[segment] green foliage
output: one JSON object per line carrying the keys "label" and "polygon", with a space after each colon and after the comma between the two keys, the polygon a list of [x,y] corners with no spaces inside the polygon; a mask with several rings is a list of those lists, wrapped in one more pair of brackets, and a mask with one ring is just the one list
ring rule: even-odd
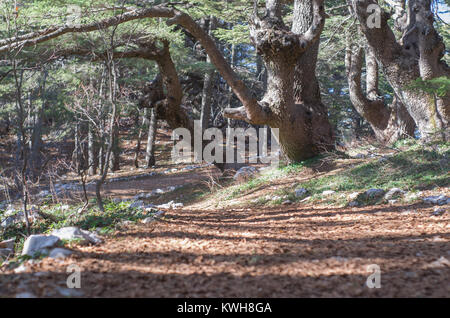
{"label": "green foliage", "polygon": [[450,93],[450,78],[445,76],[441,76],[443,77],[434,78],[430,80],[424,80],[420,78],[416,79],[410,86],[411,89],[418,89],[436,96],[443,97]]}

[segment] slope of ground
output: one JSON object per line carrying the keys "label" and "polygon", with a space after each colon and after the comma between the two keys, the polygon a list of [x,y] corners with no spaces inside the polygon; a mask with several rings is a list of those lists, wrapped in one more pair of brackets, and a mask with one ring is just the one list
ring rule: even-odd
{"label": "slope of ground", "polygon": [[[183,209],[166,211],[165,217],[149,224],[140,223],[145,214],[128,208],[129,203],[107,203],[107,213],[95,212],[95,208],[76,222],[69,217],[74,211],[53,215],[66,218],[58,223],[45,224],[33,230],[51,229],[74,224],[90,230],[100,229],[105,235],[103,244],[92,246],[70,245],[75,254],[63,260],[43,259],[29,261],[19,257],[0,267],[0,298],[27,292],[39,297],[79,296],[86,297],[350,297],[448,297],[450,290],[450,222],[447,205],[435,206],[423,203],[421,197],[440,194],[449,195],[448,160],[448,144],[429,147],[412,145],[405,149],[366,159],[328,157],[298,165],[263,170],[261,175],[241,183],[231,182],[229,178],[221,177],[210,167],[187,173],[180,171],[156,178],[152,177],[128,183],[124,181],[109,190],[109,196],[128,199],[127,189],[133,193],[173,184],[185,186],[155,199],[153,203],[162,203],[175,199],[186,204]],[[361,192],[373,187],[388,189],[395,185],[416,195],[415,199],[400,199],[395,202],[349,207],[348,194],[355,191]],[[76,264],[81,269],[81,290],[60,292],[66,285],[68,265]],[[366,283],[373,270],[368,269],[369,264],[379,266],[381,273],[381,288],[369,288]],[[294,192],[297,187],[308,187],[309,199],[295,197]],[[134,222],[130,225],[118,226],[125,218]],[[336,190],[331,196],[322,195],[324,190]],[[18,264],[24,264],[24,269],[17,271]],[[286,205],[280,204],[287,199],[291,201]]]}

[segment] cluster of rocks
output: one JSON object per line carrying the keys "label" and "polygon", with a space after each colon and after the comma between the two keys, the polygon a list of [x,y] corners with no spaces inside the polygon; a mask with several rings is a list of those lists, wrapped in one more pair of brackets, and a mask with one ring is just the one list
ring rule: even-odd
{"label": "cluster of rocks", "polygon": [[[4,213],[2,218],[0,218],[0,229],[5,229],[14,225],[25,222],[24,213],[23,211],[14,208],[14,206],[10,205],[9,205]],[[38,208],[34,206],[32,206],[28,211],[28,218],[30,222],[33,222],[39,219],[41,219],[41,217],[38,212]]]}
{"label": "cluster of rocks", "polygon": [[55,184],[53,188],[53,191],[47,190],[42,190],[37,196],[37,197],[42,198],[44,198],[51,195],[62,196],[67,195],[74,191],[79,191],[83,188],[77,183],[66,183],[64,184]]}
{"label": "cluster of rocks", "polygon": [[28,237],[23,246],[22,255],[26,255],[34,258],[37,255],[44,255],[53,258],[65,258],[73,253],[69,250],[57,246],[62,240],[71,241],[76,241],[80,244],[98,244],[102,242],[102,239],[94,233],[75,227],[66,227],[60,229],[54,230],[51,234],[47,235],[42,234],[32,235]]}
{"label": "cluster of rocks", "polygon": [[159,188],[147,193],[140,193],[133,197],[133,200],[136,201],[145,199],[149,199],[153,197],[172,192],[182,187],[182,185],[179,185],[175,186],[169,186],[163,189],[161,189]]}

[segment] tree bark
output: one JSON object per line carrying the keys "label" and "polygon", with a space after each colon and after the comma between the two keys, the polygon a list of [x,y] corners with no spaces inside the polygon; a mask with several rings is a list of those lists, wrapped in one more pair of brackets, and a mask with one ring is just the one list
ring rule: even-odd
{"label": "tree bark", "polygon": [[[389,15],[380,8],[375,0],[349,0],[349,4],[359,21],[361,29],[368,43],[382,67],[384,74],[399,100],[403,103],[408,112],[416,123],[421,135],[425,139],[435,138],[442,139],[448,139],[449,135],[450,107],[450,95],[437,97],[432,94],[412,87],[413,82],[417,79],[427,80],[443,76],[450,76],[450,70],[448,66],[442,59],[443,53],[445,48],[442,39],[435,30],[433,24],[434,20],[430,0],[410,0],[407,12],[405,9],[405,17],[396,20],[396,24],[402,33],[402,38],[398,42],[388,23]],[[367,9],[370,4],[379,9],[381,14],[380,27],[370,27],[367,22],[371,17],[372,11]]]}
{"label": "tree bark", "polygon": [[354,48],[350,42],[347,45],[345,62],[349,88],[349,94],[353,105],[357,111],[370,125],[378,141],[384,144],[391,144],[401,138],[410,136],[414,136],[415,124],[411,117],[400,100],[395,96],[391,106],[386,105],[383,97],[379,96],[378,85],[379,79],[378,68],[378,64],[370,47],[366,47],[366,96],[363,92],[361,84],[361,78],[363,62],[364,50],[359,47]]}
{"label": "tree bark", "polygon": [[154,109],[151,109],[150,114],[149,125],[147,143],[146,152],[146,156],[145,160],[146,168],[149,168],[155,165],[156,163],[154,151],[155,151],[155,145],[157,126],[157,118],[156,113]]}

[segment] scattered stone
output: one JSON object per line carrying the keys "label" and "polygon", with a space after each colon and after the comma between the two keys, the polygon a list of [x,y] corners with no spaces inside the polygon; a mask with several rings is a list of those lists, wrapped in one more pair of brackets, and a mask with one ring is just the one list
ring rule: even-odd
{"label": "scattered stone", "polygon": [[50,258],[57,259],[64,259],[70,256],[73,252],[69,250],[61,248],[54,248],[54,249],[50,251],[49,256]]}
{"label": "scattered stone", "polygon": [[358,159],[362,159],[366,158],[366,155],[362,154],[363,153],[358,153],[354,158]]}
{"label": "scattered stone", "polygon": [[390,200],[397,199],[402,197],[407,193],[401,189],[397,188],[392,188],[384,195],[384,199],[388,201]]}
{"label": "scattered stone", "polygon": [[357,201],[352,201],[347,205],[350,207],[355,207],[359,206],[359,202]]}
{"label": "scattered stone", "polygon": [[51,234],[57,237],[62,240],[80,240],[82,244],[83,243],[87,243],[98,244],[102,242],[102,239],[95,234],[85,230],[80,229],[76,227],[66,227],[56,230],[54,230]]}
{"label": "scattered stone", "polygon": [[256,174],[257,172],[256,168],[248,166],[247,167],[243,167],[239,169],[236,173],[233,178],[234,180],[239,182],[243,182],[248,180]]}
{"label": "scattered stone", "polygon": [[144,208],[145,205],[143,201],[141,200],[140,200],[133,202],[130,206],[130,208]]}
{"label": "scattered stone", "polygon": [[309,193],[307,189],[303,188],[300,188],[295,190],[295,196],[298,198],[305,198],[308,194]]}
{"label": "scattered stone", "polygon": [[184,207],[184,204],[182,203],[176,203],[172,204],[172,207],[175,209],[180,209]]}
{"label": "scattered stone", "polygon": [[329,196],[337,192],[333,190],[327,190],[322,192],[322,196]]}
{"label": "scattered stone", "polygon": [[373,199],[378,199],[384,196],[385,192],[383,189],[370,189],[365,192],[365,193],[368,198]]}
{"label": "scattered stone", "polygon": [[424,203],[438,205],[443,205],[450,204],[450,197],[448,197],[444,195],[440,195],[438,196],[432,196],[426,197],[422,199]]}
{"label": "scattered stone", "polygon": [[433,216],[439,216],[443,215],[446,211],[446,209],[445,208],[435,207],[433,212],[432,213]]}
{"label": "scattered stone", "polygon": [[358,198],[356,197],[358,197],[360,193],[358,192],[354,192],[352,193],[347,197],[351,200],[354,200]]}
{"label": "scattered stone", "polygon": [[148,217],[144,219],[141,221],[143,224],[149,224],[154,222],[157,220],[153,217]]}
{"label": "scattered stone", "polygon": [[33,257],[37,253],[48,254],[48,249],[54,247],[60,240],[60,238],[54,235],[32,235],[27,238],[24,244],[23,250],[22,251],[22,255],[27,255]]}
{"label": "scattered stone", "polygon": [[288,205],[292,204],[292,201],[288,200],[287,200],[283,202],[282,201],[282,205]]}
{"label": "scattered stone", "polygon": [[154,215],[155,218],[160,218],[164,216],[166,212],[164,211],[157,211]]}
{"label": "scattered stone", "polygon": [[446,242],[446,239],[443,238],[439,236],[434,236],[436,237],[433,237],[432,241],[435,242]]}
{"label": "scattered stone", "polygon": [[305,198],[300,201],[302,203],[309,201],[309,200],[313,197],[309,196]]}
{"label": "scattered stone", "polygon": [[450,267],[450,261],[448,260],[443,256],[442,255],[439,259],[431,263],[426,266],[428,268],[439,268]]}
{"label": "scattered stone", "polygon": [[21,264],[20,266],[14,269],[14,272],[17,274],[23,273],[27,271],[29,269],[24,265],[26,264]]}
{"label": "scattered stone", "polygon": [[388,203],[392,205],[396,204],[398,201],[399,200],[388,200]]}
{"label": "scattered stone", "polygon": [[8,216],[0,223],[0,227],[3,228],[7,228],[16,224],[18,220],[17,216]]}
{"label": "scattered stone", "polygon": [[14,251],[15,242],[15,238],[14,238],[0,242],[0,248],[2,248],[13,249]]}

